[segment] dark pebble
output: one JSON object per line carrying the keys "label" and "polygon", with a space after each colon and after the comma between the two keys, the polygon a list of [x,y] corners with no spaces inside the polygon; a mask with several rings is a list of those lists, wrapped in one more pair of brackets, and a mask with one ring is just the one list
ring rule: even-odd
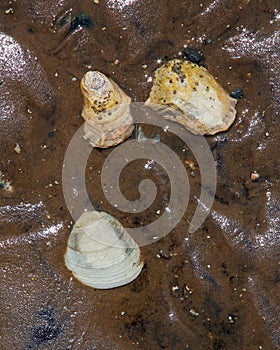
{"label": "dark pebble", "polygon": [[239,88],[235,90],[230,93],[230,95],[232,98],[239,99],[243,97],[243,90],[240,88]]}
{"label": "dark pebble", "polygon": [[182,51],[183,56],[191,62],[194,63],[199,64],[199,62],[203,59],[203,55],[198,51],[194,49],[188,48],[184,48]]}

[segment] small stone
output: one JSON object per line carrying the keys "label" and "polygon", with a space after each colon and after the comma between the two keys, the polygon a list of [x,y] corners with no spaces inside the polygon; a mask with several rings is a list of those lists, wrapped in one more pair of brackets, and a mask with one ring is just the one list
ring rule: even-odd
{"label": "small stone", "polygon": [[191,160],[185,160],[185,164],[192,170],[194,170],[192,171],[196,170],[196,166],[194,162]]}
{"label": "small stone", "polygon": [[185,286],[185,288],[188,292],[190,294],[194,293],[192,292],[194,291],[190,290],[192,289],[187,286]]}
{"label": "small stone", "polygon": [[187,47],[182,50],[182,55],[191,62],[194,63],[199,64],[199,62],[203,59],[203,55],[198,51]]}
{"label": "small stone", "polygon": [[13,8],[10,8],[6,10],[5,13],[6,14],[13,14],[14,12]]}
{"label": "small stone", "polygon": [[240,88],[236,88],[238,89],[233,90],[230,94],[231,97],[237,99],[241,99],[243,96],[243,90]]}
{"label": "small stone", "polygon": [[229,322],[233,324],[234,323],[237,321],[237,316],[234,314],[229,314],[228,317]]}
{"label": "small stone", "polygon": [[158,255],[161,256],[159,257],[165,259],[169,259],[171,255],[167,252],[165,252],[162,250],[161,249]]}
{"label": "small stone", "polygon": [[92,1],[96,4],[99,4],[100,1],[98,0],[94,0]]}
{"label": "small stone", "polygon": [[200,314],[193,309],[190,309],[189,312],[193,317],[198,317],[199,315]]}
{"label": "small stone", "polygon": [[14,151],[19,154],[21,153],[21,148],[19,144],[17,142],[14,148]]}
{"label": "small stone", "polygon": [[253,181],[257,181],[258,180],[260,176],[259,173],[258,173],[255,171],[250,174],[250,179]]}

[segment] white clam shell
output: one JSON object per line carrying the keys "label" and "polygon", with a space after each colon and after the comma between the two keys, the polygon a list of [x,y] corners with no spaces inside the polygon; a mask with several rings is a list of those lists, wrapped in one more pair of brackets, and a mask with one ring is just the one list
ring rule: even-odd
{"label": "white clam shell", "polygon": [[107,148],[116,145],[120,143],[130,136],[134,129],[133,119],[130,113],[130,106],[131,98],[122,91],[117,84],[103,74],[97,71],[87,71],[81,80],[81,89],[84,99],[84,107],[82,112],[82,116],[86,122],[84,130],[84,137],[89,140],[91,145],[94,147]]}
{"label": "white clam shell", "polygon": [[140,256],[140,250],[137,244],[129,235],[118,221],[113,217],[104,212],[92,211],[83,214],[75,224],[69,238],[67,248],[65,255],[65,263],[67,267],[79,281],[90,287],[101,289],[108,289],[113,288],[127,284],[134,280],[140,273],[143,267],[143,262]]}
{"label": "white clam shell", "polygon": [[236,114],[235,106],[237,101],[229,96],[217,82],[213,76],[204,68],[188,61],[174,59],[166,63],[156,70],[151,91],[148,99],[146,105],[152,105],[164,118],[181,124],[194,134],[212,135],[218,132],[227,130],[235,120]]}

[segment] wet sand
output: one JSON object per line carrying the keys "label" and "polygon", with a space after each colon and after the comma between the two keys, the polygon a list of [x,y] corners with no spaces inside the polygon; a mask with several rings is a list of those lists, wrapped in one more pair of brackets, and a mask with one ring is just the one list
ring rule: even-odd
{"label": "wet sand", "polygon": [[[3,175],[0,191],[0,291],[1,305],[0,348],[4,350],[43,349],[101,349],[233,349],[280,349],[279,302],[280,261],[279,256],[279,218],[280,198],[279,175],[280,41],[280,7],[278,1],[175,1],[102,1],[96,4],[92,1],[26,1],[1,2],[0,7],[0,145],[1,149],[0,170]],[[154,71],[166,60],[181,57],[184,45],[200,51],[204,55],[203,63],[228,93],[242,87],[243,96],[237,103],[237,118],[230,130],[207,138],[217,166],[217,189],[213,206],[203,225],[191,235],[188,231],[200,191],[200,174],[194,156],[176,136],[150,126],[143,126],[144,134],[151,137],[158,132],[162,141],[175,151],[183,163],[193,161],[196,166],[193,172],[187,165],[191,191],[188,210],[174,230],[158,242],[141,248],[145,266],[140,276],[133,283],[111,290],[98,290],[87,287],[75,280],[65,266],[63,257],[73,222],[64,200],[61,181],[63,158],[71,138],[83,122],[80,116],[83,104],[79,83],[82,76],[89,69],[99,70],[116,81],[135,102],[147,100]],[[122,213],[108,203],[102,190],[100,172],[103,163],[112,150],[93,149],[88,163],[86,180],[89,195],[96,209],[108,212],[128,227],[153,222],[157,210],[164,210],[168,202],[170,188],[167,174],[158,163],[146,170],[146,160],[135,161],[126,168],[122,175],[120,184],[124,195],[130,200],[137,200],[139,179],[149,177],[158,185],[158,195],[154,204],[144,213],[135,215]],[[253,181],[250,174],[255,171],[260,175]],[[13,187],[12,193],[4,185],[4,180]]]}

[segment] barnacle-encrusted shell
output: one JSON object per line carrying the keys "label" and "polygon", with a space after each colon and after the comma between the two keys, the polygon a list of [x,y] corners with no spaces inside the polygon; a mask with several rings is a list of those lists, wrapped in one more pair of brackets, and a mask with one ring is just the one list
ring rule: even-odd
{"label": "barnacle-encrusted shell", "polygon": [[119,222],[113,217],[104,212],[92,211],[83,214],[75,224],[69,238],[65,258],[66,265],[76,278],[83,283],[88,286],[100,289],[105,289],[114,288],[128,283],[134,280],[141,272],[143,265],[140,255],[140,249],[136,243],[125,230]]}
{"label": "barnacle-encrusted shell", "polygon": [[216,81],[214,77],[204,68],[188,61],[184,61],[175,59],[168,62],[156,70],[150,95],[146,103],[147,105],[152,104],[157,111],[165,118],[179,123],[186,127],[188,130],[196,134],[214,134],[218,132],[227,130],[235,120],[236,112],[235,108],[236,100],[230,97]]}
{"label": "barnacle-encrusted shell", "polygon": [[82,116],[86,122],[84,130],[84,137],[89,140],[91,145],[94,147],[106,148],[112,146],[117,145],[130,136],[134,129],[132,117],[130,113],[130,106],[131,98],[122,91],[117,84],[103,74],[97,71],[88,71],[83,77],[81,81],[81,88],[84,99],[84,107],[82,112]]}

